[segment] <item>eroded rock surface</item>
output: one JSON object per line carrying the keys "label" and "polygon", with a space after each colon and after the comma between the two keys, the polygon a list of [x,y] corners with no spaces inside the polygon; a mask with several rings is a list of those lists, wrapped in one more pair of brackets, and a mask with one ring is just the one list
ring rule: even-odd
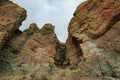
{"label": "eroded rock surface", "polygon": [[22,8],[8,0],[1,0],[0,3],[0,79],[3,80],[98,80],[119,79],[120,77],[120,41],[120,0],[88,0],[78,6],[74,14],[74,16],[70,22],[68,29],[69,33],[66,43],[62,43],[58,40],[54,31],[54,26],[49,23],[45,24],[40,30],[38,27],[35,23],[30,24],[29,28],[23,31],[21,31],[18,29],[22,22],[26,17],[26,11]]}
{"label": "eroded rock surface", "polygon": [[[120,70],[119,72],[120,66],[120,56],[119,58],[120,50],[120,44],[119,46],[120,40],[120,1],[118,0],[88,0],[77,7],[77,9],[74,14],[74,16],[71,21],[69,25],[68,32],[69,30],[69,37],[66,44],[67,52],[67,56],[69,59],[71,63],[71,64],[77,64],[86,74],[96,76],[100,75],[105,76],[110,76],[120,78]],[[77,56],[80,55],[80,57]],[[76,46],[75,44],[76,42]],[[74,63],[73,62],[74,60]]]}
{"label": "eroded rock surface", "polygon": [[18,7],[18,5],[14,4],[10,1],[4,0],[2,0],[0,3],[0,50],[3,46],[3,45],[8,39],[17,28],[18,30],[18,28],[21,24],[21,23],[26,17],[26,11],[22,8]]}
{"label": "eroded rock surface", "polygon": [[[42,68],[43,65],[43,71],[44,73],[44,70],[49,71],[47,68],[52,67],[49,69],[54,68],[55,68],[54,61],[55,63],[54,58],[57,53],[57,48],[59,44],[59,42],[54,31],[54,26],[50,24],[49,23],[44,25],[42,29],[39,29],[35,23],[30,24],[30,27],[22,32],[18,29],[22,22],[26,17],[26,11],[22,8],[8,0],[4,0],[0,2],[0,26],[0,49],[1,47],[0,54],[0,72],[1,80],[3,79],[7,80],[10,79],[14,80],[18,80],[22,78],[24,76],[19,76],[19,78],[16,78],[16,77],[13,75],[17,73],[19,75],[26,73],[30,73],[31,74],[33,72],[40,71]],[[9,74],[10,72],[11,76],[7,77],[6,78],[5,74]],[[33,80],[31,76],[30,78]],[[14,78],[12,77],[14,76]],[[42,72],[41,73],[42,75]],[[3,75],[3,78],[2,77]]]}

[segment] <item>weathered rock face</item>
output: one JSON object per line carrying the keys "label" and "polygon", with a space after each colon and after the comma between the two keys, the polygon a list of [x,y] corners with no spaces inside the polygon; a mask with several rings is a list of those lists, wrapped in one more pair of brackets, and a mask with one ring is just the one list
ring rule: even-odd
{"label": "weathered rock face", "polygon": [[1,1],[0,2],[0,50],[3,46],[3,45],[8,39],[15,30],[19,28],[18,27],[22,24],[21,23],[26,17],[26,11],[22,8],[21,8],[17,5],[12,3],[11,1],[3,0]]}
{"label": "weathered rock face", "polygon": [[[19,72],[21,73],[22,71],[26,73],[34,72],[39,70],[42,69],[42,66],[45,65],[43,71],[44,73],[44,70],[48,71],[46,68],[48,64],[48,68],[49,66],[49,65],[54,68],[54,58],[57,53],[57,48],[59,44],[59,42],[54,31],[54,26],[50,24],[45,24],[42,29],[39,29],[35,23],[30,24],[30,27],[22,32],[18,29],[22,22],[26,17],[26,11],[22,8],[8,0],[0,1],[0,50],[0,72],[1,80],[3,79],[8,80],[8,76],[7,78],[3,73],[5,73],[9,74],[10,71],[11,76],[17,73],[19,74]],[[18,79],[11,77],[12,80],[18,80]],[[1,75],[5,76],[6,77],[1,78],[3,77]]]}
{"label": "weathered rock face", "polygon": [[107,0],[102,1],[100,0],[88,0],[88,1],[79,6],[78,7],[74,14],[74,16],[70,23],[69,30],[68,28],[69,32],[69,33],[74,35],[75,33],[79,34],[83,33],[87,34],[87,36],[93,39],[94,37],[94,39],[98,38],[102,35],[109,29],[119,20],[119,16],[120,12],[119,13],[120,7],[119,0],[111,0],[113,1]]}
{"label": "weathered rock face", "polygon": [[[21,32],[20,31],[18,35],[14,34],[15,35],[17,36],[13,36],[10,40],[7,41],[9,42],[4,45],[8,47],[7,48],[5,47],[2,49],[4,50],[0,52],[2,53],[7,52],[9,50],[11,53],[16,54],[17,54],[18,57],[14,59],[14,63],[18,63],[13,65],[19,65],[24,62],[27,64],[27,62],[30,63],[28,62],[33,63],[31,62],[38,63],[45,63],[45,62],[54,64],[54,59],[53,59],[55,55],[57,52],[57,47],[59,43],[58,39],[57,39],[55,34],[54,33],[54,26],[53,26],[50,24],[45,24],[45,26],[41,29],[39,30],[36,25],[35,23],[34,25],[34,23],[30,25],[30,28],[25,30],[26,31]],[[21,58],[21,60],[20,61],[15,61],[15,60],[17,60],[17,58]],[[16,32],[18,32],[17,30]]]}
{"label": "weathered rock face", "polygon": [[[76,12],[75,10],[74,16],[70,22],[68,29],[69,33],[69,36],[66,42],[67,43],[63,43],[59,42],[54,31],[54,27],[53,25],[48,23],[43,26],[43,28],[39,29],[35,23],[30,24],[30,27],[22,32],[18,29],[22,22],[26,17],[26,11],[22,8],[8,0],[1,0],[0,3],[0,76],[1,80],[50,80],[102,80],[103,76],[105,80],[110,79],[117,78],[115,79],[120,78],[120,42],[120,0],[89,0],[85,2],[78,6]],[[54,66],[56,65],[60,67],[58,67]]]}
{"label": "weathered rock face", "polygon": [[[79,67],[87,73],[85,74],[94,75],[94,76],[97,75],[109,76],[118,77],[120,78],[120,56],[119,58],[120,50],[120,44],[119,46],[120,40],[120,0],[88,0],[77,7],[77,9],[74,14],[74,16],[71,21],[69,25],[68,32],[69,30],[69,37],[66,44],[67,52],[67,56],[69,59],[71,64],[78,64]],[[77,56],[80,55],[79,57]]]}

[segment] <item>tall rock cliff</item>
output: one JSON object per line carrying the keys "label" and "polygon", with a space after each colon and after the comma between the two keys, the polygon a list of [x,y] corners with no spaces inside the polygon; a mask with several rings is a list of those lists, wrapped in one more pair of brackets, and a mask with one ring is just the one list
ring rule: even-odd
{"label": "tall rock cliff", "polygon": [[0,3],[0,80],[105,80],[120,79],[120,43],[120,0],[88,0],[78,6],[74,14],[74,16],[71,20],[69,24],[68,30],[69,34],[66,43],[62,43],[58,40],[54,31],[54,27],[52,24],[48,23],[44,25],[40,30],[35,23],[30,24],[29,28],[23,31],[21,31],[18,29],[22,22],[26,17],[26,10],[20,7],[16,4],[8,0],[1,0]]}
{"label": "tall rock cliff", "polygon": [[74,16],[70,22],[68,29],[69,33],[69,37],[67,40],[66,44],[67,52],[67,56],[69,59],[71,64],[75,64],[79,66],[83,71],[90,75],[98,75],[109,76],[118,77],[120,78],[120,56],[119,57],[120,51],[120,10],[120,0],[88,0],[77,7],[77,9],[74,14]]}
{"label": "tall rock cliff", "polygon": [[22,22],[26,17],[26,12],[23,8],[19,8],[18,5],[12,3],[12,2],[5,0],[1,0],[0,3],[0,50],[2,48],[4,44],[16,29],[18,29]]}
{"label": "tall rock cliff", "polygon": [[[24,76],[19,76],[17,79],[16,76],[13,74],[19,75],[29,73],[32,75],[30,76],[34,75],[35,70],[36,71],[39,71],[44,72],[45,69],[47,74],[47,68],[46,70],[47,64],[49,69],[49,65],[54,68],[55,64],[54,66],[55,61],[54,58],[58,51],[57,51],[59,44],[59,42],[54,31],[54,27],[53,25],[48,23],[43,26],[43,28],[39,29],[35,23],[30,24],[30,27],[22,32],[18,29],[22,22],[26,17],[26,10],[20,7],[16,4],[8,0],[2,0],[4,1],[0,1],[0,72],[1,80],[5,79],[6,80],[10,79],[14,80],[18,80],[24,78]],[[4,76],[6,75],[10,75],[9,77]],[[42,65],[43,67],[43,71],[39,69],[42,69]],[[33,77],[29,77],[32,79],[33,80]],[[30,80],[29,78],[28,80]],[[36,80],[35,78],[34,80]],[[41,74],[42,76],[42,73]],[[44,79],[44,76],[43,77]]]}

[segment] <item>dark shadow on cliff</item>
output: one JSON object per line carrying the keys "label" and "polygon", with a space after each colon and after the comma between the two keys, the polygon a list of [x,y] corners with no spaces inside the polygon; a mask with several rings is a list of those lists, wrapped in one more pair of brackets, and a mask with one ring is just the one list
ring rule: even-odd
{"label": "dark shadow on cliff", "polygon": [[13,66],[15,65],[10,63],[15,59],[18,54],[18,52],[19,54],[21,49],[15,50],[17,49],[15,49],[11,46],[10,45],[10,40],[14,39],[15,38],[21,34],[22,32],[19,30],[17,30],[13,33],[14,35],[8,39],[5,43],[3,48],[1,49],[0,54],[0,75],[3,73],[7,72],[12,70],[12,66]]}

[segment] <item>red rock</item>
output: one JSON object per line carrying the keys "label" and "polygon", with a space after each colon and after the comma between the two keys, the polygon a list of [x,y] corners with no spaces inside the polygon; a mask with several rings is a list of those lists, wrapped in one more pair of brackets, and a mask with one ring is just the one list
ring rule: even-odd
{"label": "red rock", "polygon": [[26,18],[26,11],[22,8],[15,4],[10,1],[5,0],[7,1],[1,1],[0,4],[0,34],[1,32],[0,39],[0,48],[4,46],[3,45],[8,39],[15,30],[19,28],[18,27],[21,25],[22,21]]}
{"label": "red rock", "polygon": [[[74,14],[74,16],[70,22],[68,29],[69,33],[69,36],[66,43],[67,52],[67,56],[70,61],[72,61],[74,62],[70,64],[74,64],[75,61],[82,70],[84,70],[87,74],[91,75],[94,75],[113,76],[114,73],[114,76],[119,77],[120,75],[119,66],[119,61],[118,61],[120,58],[118,55],[120,52],[120,44],[119,46],[120,40],[120,1],[118,0],[88,0],[77,7],[77,9]],[[76,61],[76,57],[73,57],[75,56],[79,57],[78,60],[79,62]],[[77,53],[82,54],[79,56],[77,56]],[[75,42],[76,44],[78,46],[75,46]],[[115,71],[118,70],[117,72]],[[114,71],[111,71],[112,70]]]}
{"label": "red rock", "polygon": [[120,45],[119,47],[120,41],[120,21],[116,23],[111,29],[98,39],[97,40],[97,45],[102,48],[106,51],[116,50],[114,51],[120,52]]}
{"label": "red rock", "polygon": [[30,24],[30,29],[31,29],[36,32],[40,31],[39,30],[39,29],[35,23],[31,23],[33,24]]}
{"label": "red rock", "polygon": [[89,0],[87,1],[81,5],[80,4],[74,14],[74,16],[71,21],[68,29],[70,34],[73,35],[71,34],[76,33],[80,34],[84,32],[85,33],[89,36],[87,37],[93,38],[97,38],[101,36],[103,34],[111,27],[119,20],[120,8],[119,0],[111,0],[113,1],[107,0],[101,1],[93,0]]}
{"label": "red rock", "polygon": [[[120,49],[120,1],[118,0],[88,0],[78,6],[76,12],[75,10],[74,16],[70,22],[68,29],[69,33],[69,36],[66,42],[67,43],[60,43],[57,38],[55,33],[54,32],[54,26],[48,23],[44,25],[40,30],[35,23],[30,24],[30,27],[22,32],[18,28],[26,16],[26,11],[22,8],[8,0],[1,0],[0,3],[0,48],[2,48],[0,51],[0,73],[4,72],[2,76],[0,76],[1,80],[8,80],[8,78],[14,80],[28,79],[29,80],[37,80],[48,77],[48,75],[51,80],[79,80],[84,78],[86,80],[89,78],[93,80],[99,79],[95,77],[98,76],[113,76],[117,78],[120,78],[120,55],[119,57]],[[55,65],[62,67],[64,67],[64,69],[57,67],[56,69]],[[94,77],[94,79],[89,77],[90,76]],[[74,70],[69,70],[71,69],[76,69]],[[40,77],[43,76],[42,78]],[[22,77],[20,78],[17,77]],[[88,77],[86,78],[83,77]]]}
{"label": "red rock", "polygon": [[[30,24],[30,28],[24,31],[25,32],[21,34],[23,35],[27,34],[27,39],[25,36],[24,39],[25,44],[22,47],[22,49],[20,53],[19,58],[24,59],[20,62],[24,62],[25,61],[27,63],[31,62],[36,63],[34,62],[43,63],[48,63],[50,62],[54,64],[54,60],[53,58],[57,52],[57,47],[59,43],[58,39],[57,39],[55,34],[54,31],[54,27],[50,24],[45,24],[47,25],[43,26],[43,28],[39,30],[39,29],[35,27],[31,27],[31,26]],[[26,58],[23,57],[28,57],[30,60],[27,61]],[[28,33],[30,34],[33,30],[33,33],[31,35],[28,35]],[[23,36],[19,36],[17,37],[21,37]],[[20,42],[22,41],[17,41],[19,42]],[[33,25],[35,25],[34,23]],[[15,39],[17,40],[17,38]],[[20,38],[19,40],[21,40]],[[28,40],[25,40],[26,39]]]}

